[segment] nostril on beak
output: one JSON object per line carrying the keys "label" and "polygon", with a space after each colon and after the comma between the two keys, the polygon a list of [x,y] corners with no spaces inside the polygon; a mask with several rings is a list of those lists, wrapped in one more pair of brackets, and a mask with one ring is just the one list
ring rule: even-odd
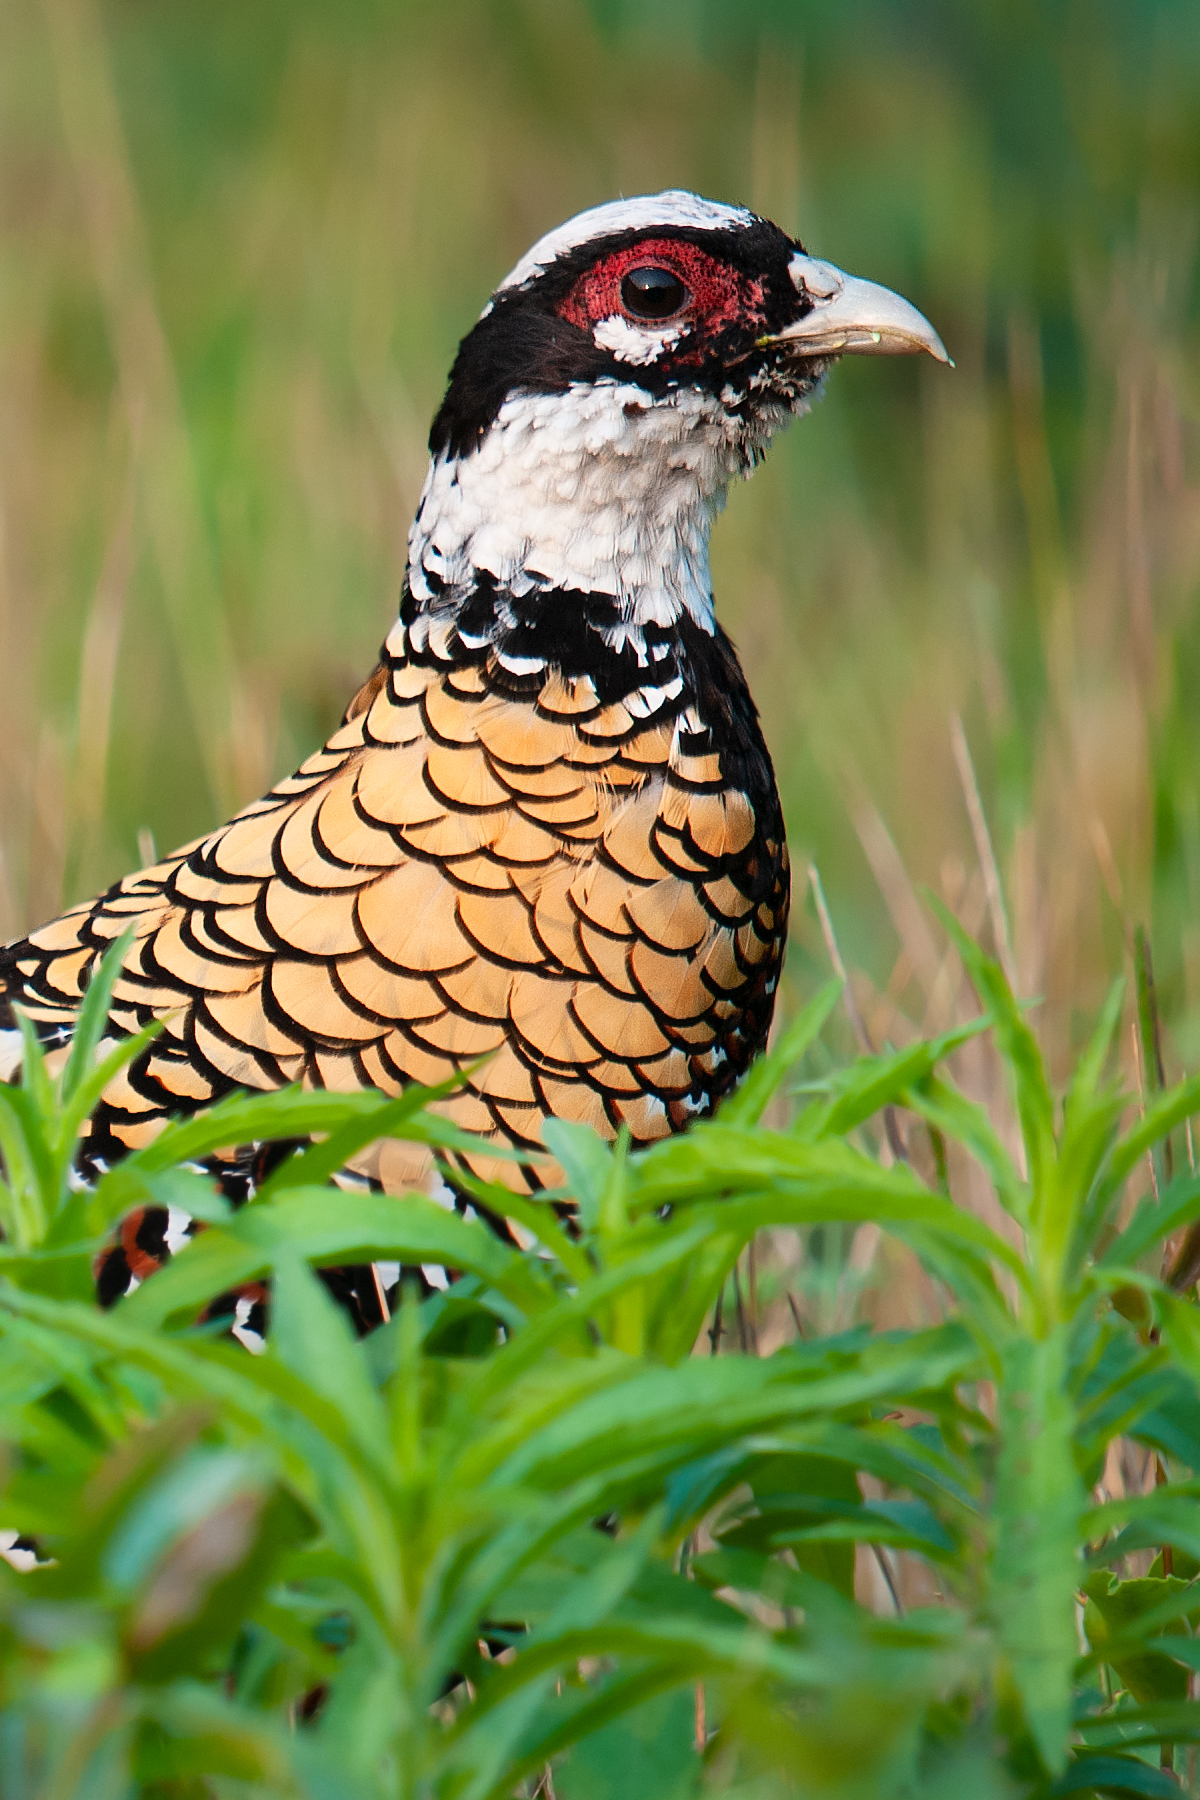
{"label": "nostril on beak", "polygon": [[796,290],[815,301],[827,301],[841,291],[844,283],[843,273],[833,265],[798,253],[789,263],[789,273]]}

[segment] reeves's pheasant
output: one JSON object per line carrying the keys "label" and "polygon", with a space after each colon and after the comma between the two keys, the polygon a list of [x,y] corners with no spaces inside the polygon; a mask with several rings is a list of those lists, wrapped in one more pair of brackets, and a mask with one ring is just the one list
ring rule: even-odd
{"label": "reeves's pheasant", "polygon": [[[575,1119],[646,1144],[710,1111],[766,1041],[784,946],[789,894],[784,828],[771,765],[736,653],[714,617],[708,566],[709,527],[731,477],[748,474],[779,428],[806,409],[833,360],[846,352],[945,352],[928,322],[901,298],[813,258],[776,226],[739,208],[671,192],[596,207],[540,240],[500,285],[460,348],[435,422],[398,618],[375,669],[325,746],[232,821],[0,951],[0,1075],[13,1075],[20,1050],[11,1006],[23,1006],[49,1043],[64,1043],[96,959],[130,925],[137,934],[116,989],[113,1028],[122,1033],[166,1015],[165,1031],[107,1092],[83,1151],[85,1171],[147,1141],[165,1120],[231,1092],[299,1082],[336,1089],[434,1083],[477,1063],[443,1112],[486,1138],[538,1152],[546,1118]],[[165,1254],[166,1220],[149,1213],[128,1225],[100,1280],[110,1295]],[[432,1176],[414,1146],[383,1142],[354,1171],[393,1192]],[[482,1160],[479,1172],[536,1186],[538,1165]],[[224,1171],[229,1191],[242,1198],[254,1175],[247,1160]]]}

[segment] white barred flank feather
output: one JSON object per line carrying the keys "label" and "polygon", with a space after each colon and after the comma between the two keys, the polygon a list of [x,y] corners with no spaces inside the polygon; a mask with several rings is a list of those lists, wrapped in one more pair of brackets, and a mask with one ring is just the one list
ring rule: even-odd
{"label": "white barred flank feather", "polygon": [[9,1083],[19,1075],[23,1059],[23,1042],[21,1032],[16,1029],[1,1029],[0,1034],[0,1082]]}

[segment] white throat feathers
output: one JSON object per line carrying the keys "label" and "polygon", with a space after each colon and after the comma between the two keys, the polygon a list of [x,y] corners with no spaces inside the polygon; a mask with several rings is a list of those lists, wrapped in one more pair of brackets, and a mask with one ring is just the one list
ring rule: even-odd
{"label": "white throat feathers", "polygon": [[438,619],[454,611],[476,588],[481,572],[516,599],[538,591],[565,590],[612,597],[619,619],[610,648],[637,641],[646,625],[668,628],[685,613],[708,634],[714,629],[708,554],[710,529],[732,475],[749,472],[776,427],[792,415],[786,406],[751,430],[715,396],[682,386],[658,398],[636,384],[603,381],[549,394],[515,393],[506,400],[476,449],[460,457],[443,451],[431,461],[409,542],[408,586],[419,608]]}

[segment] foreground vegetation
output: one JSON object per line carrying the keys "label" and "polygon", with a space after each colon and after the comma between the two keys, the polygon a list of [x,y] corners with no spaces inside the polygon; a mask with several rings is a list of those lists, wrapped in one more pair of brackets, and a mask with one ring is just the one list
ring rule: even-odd
{"label": "foreground vegetation", "polygon": [[[37,1540],[39,1567],[0,1570],[0,1786],[7,1800],[124,1800],[128,1796],[303,1796],[309,1800],[501,1800],[517,1791],[571,1797],[1023,1795],[1179,1793],[1200,1737],[1191,1683],[1200,1666],[1200,1313],[1191,1297],[1200,1179],[1189,1166],[1169,1177],[1171,1136],[1200,1105],[1200,1077],[1132,1107],[1106,1072],[1122,997],[1115,989],[1060,1104],[1051,1096],[1037,1044],[1000,971],[949,921],[985,1015],[957,1032],[802,1082],[791,1128],[764,1129],[762,1111],[811,1055],[840,987],[821,993],[713,1122],[637,1156],[565,1124],[548,1128],[579,1222],[568,1229],[550,1204],[479,1188],[476,1202],[516,1221],[532,1248],[508,1248],[480,1218],[322,1185],[344,1158],[382,1132],[455,1147],[430,1094],[235,1098],[167,1132],[84,1192],[68,1178],[78,1130],[114,1062],[96,1064],[108,980],[96,980],[70,1062],[53,1078],[31,1038],[23,1087],[1,1090],[0,1431],[8,1447],[0,1509],[7,1526]],[[746,1340],[738,1259],[758,1234],[875,1220],[935,1282],[943,1316],[923,1329],[807,1335],[758,1356]],[[183,1207],[207,1226],[170,1264],[107,1314],[91,1298],[90,1260],[124,1211],[145,1202]],[[452,1266],[461,1278],[423,1300],[407,1289],[389,1325],[358,1342],[312,1267],[370,1259]],[[194,1165],[223,1145],[317,1130],[322,1142],[281,1165],[252,1204],[233,1214]],[[991,1033],[1009,1074],[1021,1128],[1015,1156],[944,1068],[979,1031]],[[272,1295],[266,1352],[253,1356],[197,1315],[234,1285],[270,1275]],[[931,1149],[929,1182],[869,1136],[882,1108],[901,1108]],[[985,1172],[1005,1222],[997,1231],[955,1201],[946,1181],[961,1151]],[[928,1604],[906,1609],[895,1578],[902,1561],[928,1571]],[[886,1605],[863,1604],[865,1557],[887,1573]],[[742,1350],[722,1344],[722,1294],[742,1319]],[[1157,1188],[1130,1202],[1151,1157]]]}

